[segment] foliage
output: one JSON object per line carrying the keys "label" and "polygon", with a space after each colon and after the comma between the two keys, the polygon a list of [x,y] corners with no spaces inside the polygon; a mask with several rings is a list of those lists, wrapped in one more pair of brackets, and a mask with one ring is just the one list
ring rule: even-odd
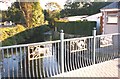
{"label": "foliage", "polygon": [[71,34],[80,35],[89,36],[87,35],[92,35],[92,31],[93,27],[96,27],[96,22],[94,21],[76,21],[74,22],[58,22],[57,21],[56,26],[58,29],[59,30],[63,29],[64,31],[64,33]]}
{"label": "foliage", "polygon": [[[48,26],[47,25],[43,25],[38,27],[35,27],[30,29],[26,29],[20,25],[17,26],[12,28],[4,28],[4,29],[3,33],[4,32],[2,35],[3,35],[2,38],[3,36],[7,39],[2,40],[2,45],[5,46],[19,44],[30,43],[43,41],[44,40],[44,36],[43,33],[49,31],[50,30]],[[9,34],[10,30],[14,30],[15,32],[15,34],[10,36],[9,36],[8,32]],[[0,30],[3,30],[3,29],[3,28],[0,28]],[[18,31],[20,32],[17,32]]]}
{"label": "foliage", "polygon": [[21,32],[25,30],[24,26],[20,25],[15,26],[17,27],[14,27],[10,26],[12,27],[0,28],[1,35],[0,36],[0,40],[2,41],[6,39],[15,35],[16,34]]}
{"label": "foliage", "polygon": [[55,2],[49,2],[51,3],[47,3],[46,6],[46,10],[44,12],[46,21],[47,19],[48,21],[50,26],[54,26],[55,20],[55,19],[59,19],[60,18],[60,14],[59,16],[61,9],[60,5],[59,5]]}
{"label": "foliage", "polygon": [[44,16],[42,10],[41,6],[40,8],[40,3],[38,2],[34,2],[33,8],[33,12],[32,16],[33,26],[39,26],[43,24],[44,22]]}
{"label": "foliage", "polygon": [[13,3],[11,7],[9,7],[7,11],[2,11],[2,21],[12,21],[16,23],[24,23],[25,20],[24,19],[21,11],[20,10],[18,2],[14,2],[16,3]]}
{"label": "foliage", "polygon": [[78,2],[70,3],[72,2],[67,2],[64,7],[66,8],[60,12],[62,18],[63,17],[72,16],[85,15],[91,15],[97,13],[99,13],[101,8],[111,3],[112,2],[93,2],[87,3],[89,2],[85,3],[87,2]]}
{"label": "foliage", "polygon": [[33,26],[32,25],[32,9],[33,3],[31,2],[20,2],[19,5],[20,3],[20,8],[24,16],[26,22],[26,26],[29,27]]}
{"label": "foliage", "polygon": [[7,12],[7,16],[9,21],[12,21],[18,23],[24,23],[25,21],[25,20],[21,11],[19,7],[19,3],[18,2],[14,2],[16,3],[13,3],[11,7],[10,6]]}
{"label": "foliage", "polygon": [[40,3],[38,2],[19,2],[20,6],[20,8],[24,16],[26,22],[26,26],[29,28],[33,27],[34,26],[39,26],[43,24],[44,22],[44,18],[42,8],[40,7]]}
{"label": "foliage", "polygon": [[0,13],[1,15],[1,19],[2,21],[6,21],[7,19],[7,11],[3,11]]}

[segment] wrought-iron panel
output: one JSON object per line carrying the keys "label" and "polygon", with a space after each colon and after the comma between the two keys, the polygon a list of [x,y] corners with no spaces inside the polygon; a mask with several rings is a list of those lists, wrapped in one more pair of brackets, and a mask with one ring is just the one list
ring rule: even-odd
{"label": "wrought-iron panel", "polygon": [[30,45],[32,46],[28,46],[28,54],[29,58],[28,56],[29,60],[32,60],[41,58],[48,57],[52,56],[52,52],[50,52],[50,48],[48,46],[44,45]]}
{"label": "wrought-iron panel", "polygon": [[112,35],[108,36],[104,36],[100,37],[100,47],[102,47],[111,46],[112,44]]}
{"label": "wrought-iron panel", "polygon": [[87,50],[87,40],[85,39],[77,39],[79,40],[70,41],[70,49],[71,53],[80,51]]}

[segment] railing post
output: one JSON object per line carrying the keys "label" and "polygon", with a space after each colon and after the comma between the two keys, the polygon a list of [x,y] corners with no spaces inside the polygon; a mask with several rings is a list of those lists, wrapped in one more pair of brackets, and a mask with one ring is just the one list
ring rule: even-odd
{"label": "railing post", "polygon": [[63,74],[64,72],[64,34],[62,29],[60,34],[61,46],[61,68]]}
{"label": "railing post", "polygon": [[96,44],[96,28],[94,26],[93,31],[93,53],[94,57],[93,55],[94,59],[93,57],[94,61],[94,65],[95,64],[95,60],[96,52],[95,54]]}

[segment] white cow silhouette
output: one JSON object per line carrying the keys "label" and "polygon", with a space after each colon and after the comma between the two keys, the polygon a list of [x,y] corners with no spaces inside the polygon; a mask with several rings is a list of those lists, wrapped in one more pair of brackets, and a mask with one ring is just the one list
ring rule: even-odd
{"label": "white cow silhouette", "polygon": [[30,54],[34,56],[33,57],[37,56],[38,57],[42,55],[44,55],[48,53],[49,49],[48,48],[44,48],[36,47],[35,50]]}

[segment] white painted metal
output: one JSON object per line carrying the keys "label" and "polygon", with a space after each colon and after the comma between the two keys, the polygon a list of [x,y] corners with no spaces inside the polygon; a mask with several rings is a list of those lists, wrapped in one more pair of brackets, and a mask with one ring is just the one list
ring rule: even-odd
{"label": "white painted metal", "polygon": [[[62,73],[67,72],[78,69],[84,67],[99,63],[113,59],[119,56],[118,54],[119,50],[119,38],[120,34],[119,33],[103,35],[97,35],[97,37],[94,30],[94,35],[92,36],[78,38],[64,39],[64,34],[62,31],[61,35],[61,39],[56,41],[50,41],[46,42],[36,43],[27,44],[10,46],[0,47],[0,52],[2,55],[2,68],[1,77],[40,77],[44,78],[49,77]],[[45,50],[46,48],[50,48],[48,50],[51,54],[51,56],[44,56],[29,60],[29,57],[31,50],[29,50],[29,46],[42,46],[40,45],[44,46]],[[106,36],[112,36],[112,45],[107,45],[103,47],[99,46],[101,45],[100,40],[101,42],[101,37],[105,37]],[[72,49],[72,53],[71,51]],[[11,72],[12,70],[12,74]],[[81,42],[82,41],[84,42]],[[81,48],[83,49],[80,49]],[[83,50],[84,49],[86,50]]]}

